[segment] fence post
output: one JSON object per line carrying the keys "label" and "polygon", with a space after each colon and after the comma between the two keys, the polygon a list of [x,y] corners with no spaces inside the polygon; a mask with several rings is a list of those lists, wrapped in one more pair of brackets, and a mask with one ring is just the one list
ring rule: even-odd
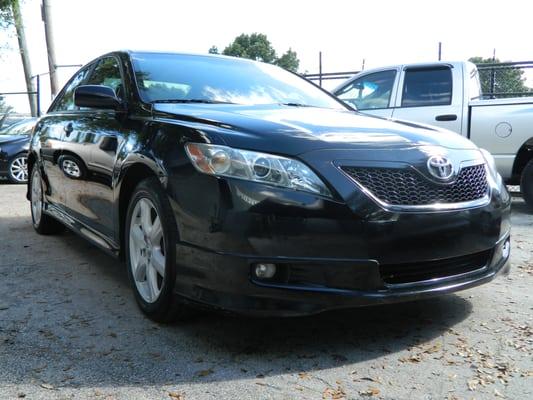
{"label": "fence post", "polygon": [[36,93],[37,111],[37,117],[40,117],[41,115],[40,95],[40,74],[36,75]]}

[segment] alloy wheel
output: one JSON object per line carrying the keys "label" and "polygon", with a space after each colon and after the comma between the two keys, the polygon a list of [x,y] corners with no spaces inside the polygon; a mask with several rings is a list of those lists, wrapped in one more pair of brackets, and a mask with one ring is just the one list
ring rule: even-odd
{"label": "alloy wheel", "polygon": [[40,174],[36,166],[32,174],[31,187],[31,204],[32,214],[34,225],[39,225],[41,219],[42,213],[42,185],[41,181]]}
{"label": "alloy wheel", "polygon": [[143,300],[148,303],[154,303],[159,297],[161,293],[165,276],[166,257],[164,235],[160,218],[152,201],[146,198],[141,198],[135,206],[131,216],[129,238],[129,244],[130,266],[136,287]]}
{"label": "alloy wheel", "polygon": [[21,183],[27,182],[28,178],[27,157],[25,156],[19,156],[12,161],[10,165],[10,175],[16,182]]}

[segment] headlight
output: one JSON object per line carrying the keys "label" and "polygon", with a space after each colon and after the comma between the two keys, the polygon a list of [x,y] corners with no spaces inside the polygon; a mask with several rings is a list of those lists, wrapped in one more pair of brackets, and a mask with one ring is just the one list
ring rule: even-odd
{"label": "headlight", "polygon": [[480,148],[480,150],[485,160],[489,170],[494,180],[499,187],[503,187],[504,185],[503,180],[500,174],[498,173],[495,160],[491,153],[486,150],[482,148]]}
{"label": "headlight", "polygon": [[192,163],[198,171],[212,175],[229,177],[263,183],[291,189],[309,192],[332,198],[330,191],[315,173],[304,164],[296,160],[269,154],[231,148],[226,146],[195,143],[186,143],[185,149]]}

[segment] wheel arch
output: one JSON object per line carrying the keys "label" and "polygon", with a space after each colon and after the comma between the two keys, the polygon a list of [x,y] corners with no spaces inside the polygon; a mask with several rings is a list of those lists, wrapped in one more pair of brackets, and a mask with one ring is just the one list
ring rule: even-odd
{"label": "wheel arch", "polygon": [[161,168],[157,168],[155,164],[138,161],[130,164],[121,171],[118,188],[118,194],[115,199],[116,207],[116,214],[115,222],[118,233],[118,237],[120,249],[119,257],[124,260],[124,252],[125,224],[127,211],[130,199],[138,183],[147,178],[152,177],[157,178],[164,187],[166,180],[166,175]]}
{"label": "wheel arch", "polygon": [[520,180],[521,173],[529,161],[533,159],[533,137],[525,142],[520,148],[514,160],[512,172],[513,180]]}

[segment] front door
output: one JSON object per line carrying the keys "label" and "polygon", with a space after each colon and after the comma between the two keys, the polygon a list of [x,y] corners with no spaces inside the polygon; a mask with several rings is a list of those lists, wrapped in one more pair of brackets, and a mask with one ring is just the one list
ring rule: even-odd
{"label": "front door", "polygon": [[[66,190],[66,202],[69,213],[86,227],[91,228],[109,239],[114,240],[114,206],[113,175],[117,151],[123,139],[123,129],[121,119],[114,110],[101,110],[92,108],[79,110],[76,119],[65,136],[64,143],[59,163],[67,179]],[[111,56],[99,60],[90,75],[85,84],[107,86],[112,88],[120,99],[124,94],[124,88],[121,71],[118,60]]]}

